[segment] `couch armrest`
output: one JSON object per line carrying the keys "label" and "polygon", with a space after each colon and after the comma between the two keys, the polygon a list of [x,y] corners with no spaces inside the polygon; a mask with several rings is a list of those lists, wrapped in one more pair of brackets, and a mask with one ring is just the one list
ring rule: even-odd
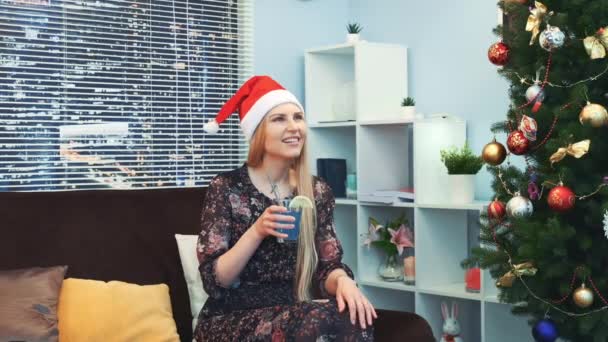
{"label": "couch armrest", "polygon": [[436,342],[432,330],[427,321],[419,315],[413,313],[384,310],[377,310],[378,317],[374,323],[374,340],[377,342],[401,342],[405,341],[412,342]]}

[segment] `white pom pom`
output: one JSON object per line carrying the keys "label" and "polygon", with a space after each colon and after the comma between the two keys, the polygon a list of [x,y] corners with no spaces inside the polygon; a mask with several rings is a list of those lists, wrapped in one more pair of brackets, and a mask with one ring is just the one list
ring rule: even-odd
{"label": "white pom pom", "polygon": [[214,120],[216,119],[212,119],[203,125],[203,130],[208,133],[213,134],[214,134],[218,133],[219,129],[219,124]]}

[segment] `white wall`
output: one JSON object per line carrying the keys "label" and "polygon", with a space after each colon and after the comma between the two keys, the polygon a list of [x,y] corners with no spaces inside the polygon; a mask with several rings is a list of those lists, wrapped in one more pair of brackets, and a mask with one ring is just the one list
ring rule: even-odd
{"label": "white wall", "polygon": [[348,0],[314,0],[310,1],[296,0],[254,0],[254,72],[259,75],[264,74],[270,75],[285,87],[291,91],[304,103],[304,51],[310,48],[320,46],[331,45],[345,40],[345,28],[348,12]]}
{"label": "white wall", "polygon": [[[498,20],[496,1],[481,0],[463,1],[437,0],[414,1],[410,0],[350,0],[350,14],[364,26],[362,33],[365,39],[372,41],[399,43],[409,47],[409,83],[410,95],[416,98],[417,110],[426,114],[441,112],[445,112],[460,116],[467,120],[469,142],[473,150],[480,152],[484,145],[492,139],[490,125],[505,118],[509,102],[507,82],[499,77],[494,66],[487,59],[487,48],[498,39],[491,33]],[[490,190],[490,178],[485,168],[476,176],[478,198],[489,198],[491,194]]]}
{"label": "white wall", "polygon": [[[339,43],[345,40],[345,26],[348,21],[357,20],[364,28],[361,34],[364,40],[401,44],[409,47],[409,92],[417,100],[417,109],[425,114],[445,112],[460,116],[467,120],[469,143],[474,151],[480,152],[484,145],[493,138],[489,129],[491,124],[505,118],[509,101],[507,82],[499,77],[494,66],[487,59],[487,48],[498,39],[491,33],[498,20],[496,1],[480,0],[461,1],[439,0],[414,1],[410,0],[255,0],[255,73],[260,74],[271,74],[303,100],[303,52],[308,48]],[[476,177],[478,198],[489,198],[491,194],[489,174],[484,169]]]}

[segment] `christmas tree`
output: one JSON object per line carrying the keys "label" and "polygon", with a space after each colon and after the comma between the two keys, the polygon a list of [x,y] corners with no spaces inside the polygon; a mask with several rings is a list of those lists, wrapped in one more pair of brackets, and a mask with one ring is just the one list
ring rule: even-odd
{"label": "christmas tree", "polygon": [[478,266],[488,269],[500,290],[499,300],[513,304],[513,314],[529,315],[535,341],[554,341],[558,337],[572,341],[608,341],[608,241],[607,237],[608,183],[608,114],[604,108],[608,103],[608,0],[549,0],[543,1],[505,0],[498,3],[505,13],[503,23],[494,30],[501,40],[487,50],[490,61],[499,66],[498,73],[510,82],[509,94],[511,101],[505,120],[492,126],[494,134],[505,133],[506,141],[490,141],[481,153],[492,176],[495,198],[481,218],[480,247],[473,250],[470,258],[463,262],[464,267]]}

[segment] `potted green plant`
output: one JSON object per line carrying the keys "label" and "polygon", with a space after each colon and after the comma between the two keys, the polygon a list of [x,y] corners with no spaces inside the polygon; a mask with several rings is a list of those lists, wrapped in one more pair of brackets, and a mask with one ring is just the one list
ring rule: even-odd
{"label": "potted green plant", "polygon": [[362,28],[360,24],[355,22],[356,23],[349,23],[347,26],[347,33],[348,31],[347,38],[347,42],[353,44],[351,43],[355,43],[359,41],[360,32],[362,31]]}
{"label": "potted green plant", "polygon": [[453,147],[446,149],[440,151],[442,161],[447,169],[449,177],[449,187],[448,187],[450,202],[457,204],[470,203],[473,201],[475,192],[474,181],[475,174],[477,174],[483,165],[483,161],[481,157],[473,154],[467,143],[461,148]]}
{"label": "potted green plant", "polygon": [[[413,233],[404,214],[397,218],[382,225],[373,217],[369,217],[369,225],[368,232],[364,237],[364,243],[368,248],[372,246],[383,251],[385,255],[385,260],[379,265],[378,274],[384,281],[399,281],[404,280],[404,274],[406,283],[413,284],[415,277],[415,271],[414,266],[415,262],[414,251],[414,240]],[[403,267],[399,264],[398,258],[398,256],[404,255]]]}
{"label": "potted green plant", "polygon": [[414,119],[416,114],[415,109],[415,100],[411,97],[407,97],[402,100],[401,104],[402,112],[402,117],[406,119]]}

